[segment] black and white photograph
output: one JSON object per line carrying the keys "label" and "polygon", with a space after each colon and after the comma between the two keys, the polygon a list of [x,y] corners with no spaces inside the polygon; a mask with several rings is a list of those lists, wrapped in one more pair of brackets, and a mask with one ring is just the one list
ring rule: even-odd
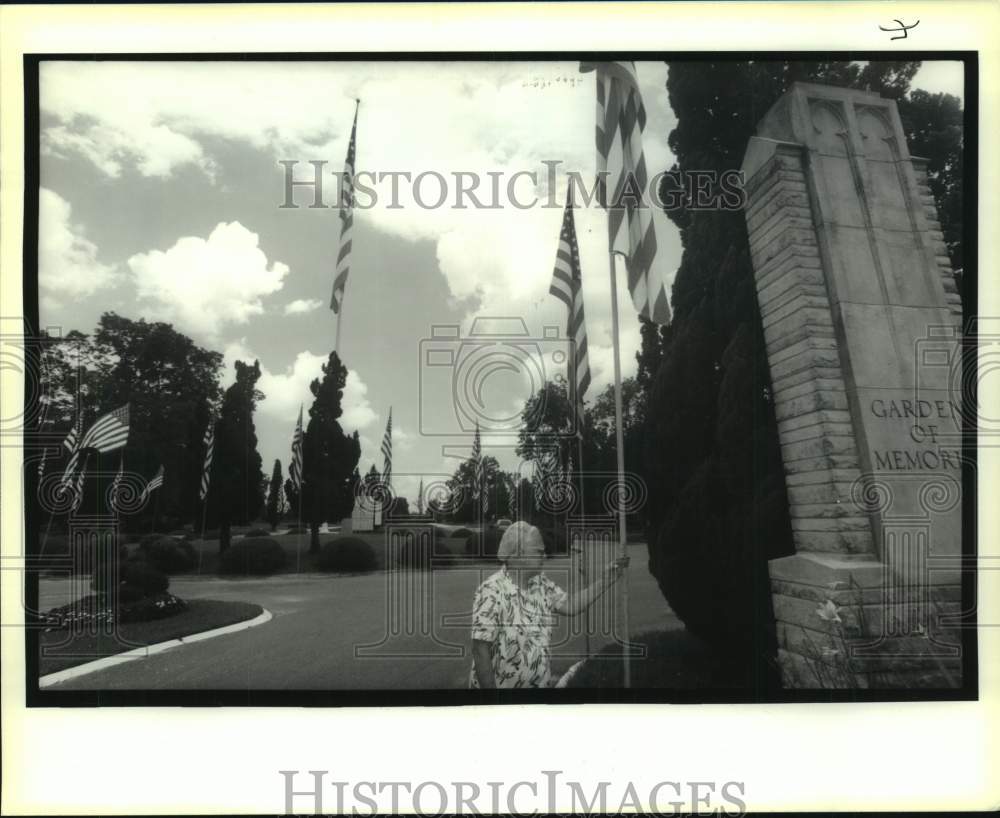
{"label": "black and white photograph", "polygon": [[[730,705],[804,707],[976,705],[995,664],[983,665],[983,540],[984,455],[995,426],[981,405],[996,337],[983,301],[980,155],[994,142],[982,130],[983,62],[977,49],[930,50],[918,15],[889,21],[887,12],[857,49],[593,50],[568,41],[562,49],[428,50],[340,42],[338,50],[25,50],[23,68],[23,244],[20,259],[21,303],[2,307],[5,381],[17,376],[24,405],[4,409],[3,446],[20,447],[15,496],[4,468],[5,526],[20,512],[21,543],[5,542],[20,596],[23,675],[18,701],[29,712],[204,714],[304,709],[326,716],[423,707],[447,721],[477,707],[516,714],[525,706],[597,715],[599,708]],[[734,769],[704,792],[678,778],[682,809],[743,813],[754,798]],[[266,769],[286,813],[313,811],[305,762]],[[601,812],[656,811],[657,796],[629,782],[632,804],[600,790]],[[568,771],[569,811],[597,811]],[[496,735],[467,718],[477,744]],[[510,790],[506,812],[532,806]]]}
{"label": "black and white photograph", "polygon": [[800,690],[965,691],[961,627],[963,428],[964,87],[969,64],[961,59],[685,59],[421,61],[38,60],[39,445],[25,461],[38,472],[32,506],[39,556],[37,669],[40,691],[477,691],[477,701],[502,701],[505,690],[567,690],[575,701],[613,689],[656,691],[659,697],[769,699]]}

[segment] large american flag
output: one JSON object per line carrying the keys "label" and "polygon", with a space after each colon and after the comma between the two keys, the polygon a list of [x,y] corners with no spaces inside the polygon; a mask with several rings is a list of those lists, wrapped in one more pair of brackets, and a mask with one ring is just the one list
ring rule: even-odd
{"label": "large american flag", "polygon": [[336,264],[333,288],[330,305],[335,314],[339,314],[343,304],[350,265],[350,254],[352,243],[356,141],[357,116],[358,112],[356,107],[346,159],[341,188],[340,212],[341,230],[339,249]]}
{"label": "large american flag", "polygon": [[598,201],[608,212],[608,232],[609,250],[625,256],[629,289],[636,311],[643,317],[661,325],[670,321],[670,311],[662,265],[657,263],[657,244],[652,207],[647,197],[649,180],[645,163],[642,140],[646,117],[634,64],[631,60],[580,64],[581,72],[596,71],[597,107],[596,136],[598,180],[597,189]]}
{"label": "large american flag", "polygon": [[295,430],[293,435],[292,448],[292,459],[289,468],[289,475],[293,485],[298,491],[301,487],[302,481],[302,456],[303,434],[302,426],[303,414],[302,406],[300,404],[300,410]]}
{"label": "large american flag", "polygon": [[205,451],[205,455],[201,478],[199,493],[200,500],[205,500],[209,491],[211,468],[214,452],[214,440],[215,420],[210,418],[206,430],[203,440],[203,444]]}
{"label": "large american flag", "polygon": [[582,422],[584,397],[591,381],[588,357],[579,249],[576,235],[572,204],[569,191],[550,290],[550,293],[565,303],[568,309],[567,336],[573,343],[574,349],[568,362],[571,405],[577,413],[578,423]]}
{"label": "large american flag", "polygon": [[390,408],[387,423],[383,438],[381,445],[381,452],[384,458],[382,476],[383,483],[387,486],[391,486],[392,467],[392,409]]}
{"label": "large american flag", "polygon": [[84,435],[79,445],[80,449],[94,449],[101,453],[115,450],[126,445],[129,432],[129,407],[127,403],[126,405],[110,412],[98,419],[94,424]]}

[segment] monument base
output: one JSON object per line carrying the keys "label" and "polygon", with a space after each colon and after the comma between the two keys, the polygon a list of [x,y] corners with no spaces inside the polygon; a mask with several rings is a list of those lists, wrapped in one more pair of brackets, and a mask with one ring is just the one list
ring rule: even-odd
{"label": "monument base", "polygon": [[868,555],[799,554],[770,561],[769,566],[778,648],[778,661],[785,688],[942,689],[962,686],[961,635],[955,622],[962,606],[958,574],[942,572],[935,583],[909,581],[887,564]]}

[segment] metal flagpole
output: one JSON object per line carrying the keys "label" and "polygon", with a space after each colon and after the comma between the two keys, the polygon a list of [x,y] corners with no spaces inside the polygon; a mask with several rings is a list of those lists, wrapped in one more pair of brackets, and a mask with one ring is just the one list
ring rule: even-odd
{"label": "metal flagpole", "polygon": [[[587,542],[587,529],[584,487],[583,452],[583,437],[582,424],[578,429],[577,441],[578,447],[578,459],[580,498],[580,512],[581,522],[580,533],[581,577],[584,587],[589,587],[589,573]],[[585,611],[584,622],[585,653],[590,657],[590,627],[593,619],[592,606]],[[582,423],[582,413],[578,412],[578,425]]]}
{"label": "metal flagpole", "polygon": [[[618,482],[619,552],[620,557],[627,557],[626,548],[627,532],[626,528],[623,432],[619,326],[615,257],[615,251],[610,251],[609,255],[614,371],[614,385]],[[622,625],[626,644],[623,653],[624,688],[629,688],[631,684],[630,661],[628,646],[630,630],[629,625],[629,594],[628,573],[627,569],[623,572],[621,588]]]}

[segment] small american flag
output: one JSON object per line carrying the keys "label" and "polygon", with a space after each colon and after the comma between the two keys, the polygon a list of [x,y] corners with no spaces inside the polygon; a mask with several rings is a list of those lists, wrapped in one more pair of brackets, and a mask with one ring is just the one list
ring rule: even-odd
{"label": "small american flag", "polygon": [[293,435],[292,450],[292,459],[289,468],[289,476],[297,491],[300,489],[302,484],[302,456],[303,434],[302,426],[303,414],[302,406],[300,404],[300,410],[295,430]]}
{"label": "small american flag", "polygon": [[126,445],[129,432],[129,407],[128,404],[110,412],[98,419],[95,423],[86,433],[80,443],[79,448],[84,449],[91,448],[103,453],[117,449]]}
{"label": "small american flag", "polygon": [[359,102],[355,112],[346,158],[341,190],[340,214],[341,228],[340,241],[330,306],[335,314],[339,314],[343,304],[350,265],[350,253],[352,244],[355,163],[357,118]]}
{"label": "small american flag", "polygon": [[156,473],[146,486],[143,491],[142,495],[143,499],[147,499],[152,493],[154,491],[163,485],[164,479],[164,469],[163,465],[160,465]]}
{"label": "small american flag", "polygon": [[83,464],[76,476],[76,479],[73,485],[73,497],[71,509],[74,514],[78,512],[82,504],[84,488],[84,481],[89,459],[89,454],[84,457]]}
{"label": "small american flag", "polygon": [[390,408],[387,423],[381,446],[381,450],[384,460],[382,479],[383,483],[387,486],[391,486],[392,466],[392,409]]}
{"label": "small american flag", "polygon": [[73,477],[79,464],[80,458],[80,452],[78,447],[80,420],[79,414],[76,421],[64,440],[63,445],[66,450],[70,453],[70,457],[63,474],[60,485],[64,488],[68,488],[72,485]]}
{"label": "small american flag", "polygon": [[214,453],[214,437],[215,423],[213,419],[210,419],[207,426],[203,441],[205,452],[205,457],[203,467],[199,492],[199,498],[204,501],[207,496],[210,484],[211,467]]}
{"label": "small american flag", "polygon": [[488,511],[488,494],[485,482],[485,466],[482,451],[480,431],[477,420],[471,456],[473,467],[474,480],[473,497],[479,500],[482,517],[485,519]]}
{"label": "small american flag", "polygon": [[622,254],[626,260],[629,290],[636,310],[641,316],[659,324],[669,323],[670,311],[663,272],[657,263],[657,243],[652,208],[646,200],[649,179],[645,164],[642,139],[646,116],[634,64],[631,60],[580,64],[581,72],[596,71],[597,105],[596,136],[598,177],[597,192],[599,202],[608,212],[608,231],[609,251]]}
{"label": "small american flag", "polygon": [[579,250],[576,234],[572,203],[568,192],[565,212],[551,285],[550,293],[565,303],[568,309],[567,337],[572,340],[574,349],[567,366],[572,370],[569,374],[570,402],[577,414],[578,422],[582,422],[584,397],[591,381],[587,349],[587,343]]}
{"label": "small american flag", "polygon": [[112,496],[116,495],[123,479],[123,455],[122,455],[118,472],[113,480],[110,492]]}

